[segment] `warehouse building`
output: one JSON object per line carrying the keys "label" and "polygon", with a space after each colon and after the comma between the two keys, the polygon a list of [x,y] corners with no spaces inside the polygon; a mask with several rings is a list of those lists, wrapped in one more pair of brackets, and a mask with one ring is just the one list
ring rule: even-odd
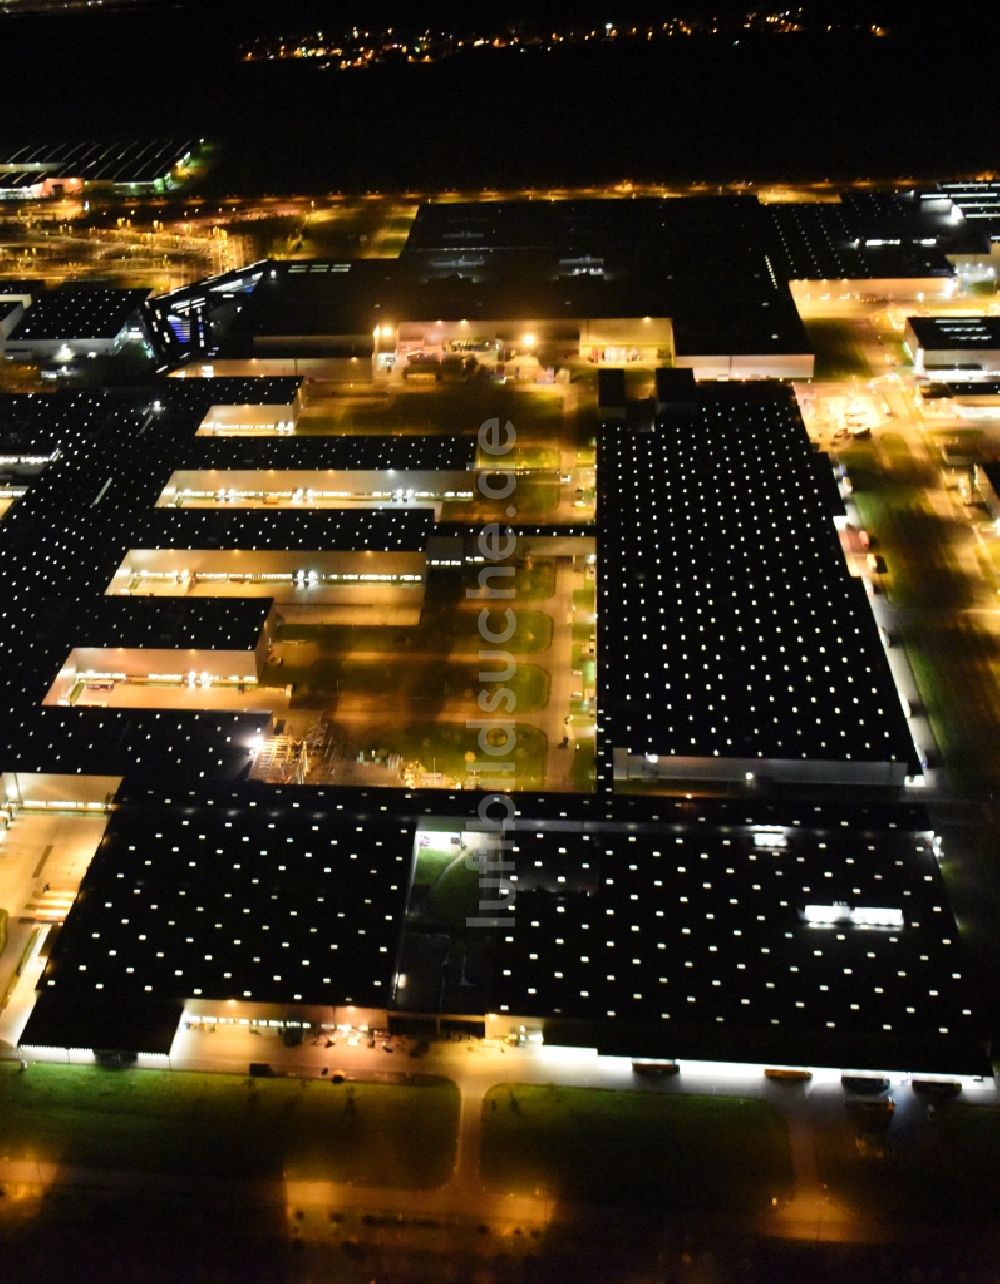
{"label": "warehouse building", "polygon": [[1000,372],[1000,316],[977,316],[933,317],[913,316],[906,319],[903,341],[911,357],[915,373],[940,373],[946,376],[972,378],[995,376]]}
{"label": "warehouse building", "polygon": [[700,385],[698,413],[662,424],[659,433],[632,433],[621,427],[605,430],[599,454],[599,619],[614,622],[601,630],[598,721],[603,734],[603,767],[609,778],[666,778],[751,782],[757,780],[898,785],[922,770],[876,623],[861,583],[849,574],[835,524],[841,506],[828,460],[814,453],[791,394],[773,386]]}
{"label": "warehouse building", "polygon": [[5,356],[10,360],[32,362],[52,362],[62,366],[91,357],[115,355],[128,340],[142,342],[147,338],[142,310],[149,291],[124,289],[70,288],[48,291],[36,298],[19,319],[6,342]]}
{"label": "warehouse building", "polygon": [[474,363],[513,378],[534,378],[540,372],[584,366],[656,367],[673,361],[706,377],[811,377],[814,360],[787,285],[775,275],[767,254],[770,224],[754,198],[696,198],[680,200],[505,202],[421,206],[400,260],[274,262],[266,265],[219,349],[220,357],[371,359],[374,372],[398,371],[457,378]]}
{"label": "warehouse building", "polygon": [[444,927],[423,926],[413,881],[421,840],[448,834],[473,841],[477,796],[458,794],[247,785],[121,788],[108,830],[40,979],[39,997],[21,1039],[22,1046],[168,1053],[188,1024],[279,1025],[425,1031],[437,1022],[501,1036],[527,1027],[547,1043],[636,1057],[700,1058],[979,1074],[986,1063],[953,918],[944,896],[933,837],[921,809],[901,804],[755,801],[580,798],[571,820],[562,797],[524,795],[507,832],[511,877],[496,926],[478,928],[481,962],[468,974],[460,1007],[421,1008],[421,997],[441,992],[434,948]]}

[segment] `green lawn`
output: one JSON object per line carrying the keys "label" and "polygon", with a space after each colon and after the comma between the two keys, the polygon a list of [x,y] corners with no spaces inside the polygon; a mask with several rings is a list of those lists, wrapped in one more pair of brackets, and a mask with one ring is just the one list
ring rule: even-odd
{"label": "green lawn", "polygon": [[[557,479],[530,475],[517,476],[515,489],[509,497],[502,500],[492,501],[480,497],[474,500],[445,500],[441,505],[441,520],[445,522],[476,523],[505,522],[513,518],[521,522],[543,518],[551,515],[559,505],[559,484]],[[511,506],[516,510],[512,515],[506,510]]]}
{"label": "green lawn", "polygon": [[382,397],[314,397],[306,414],[300,419],[298,431],[314,435],[319,433],[467,435],[474,438],[484,421],[496,417],[513,424],[519,441],[523,443],[537,437],[544,439],[561,433],[564,421],[562,394],[552,391],[518,390],[482,379],[418,389],[394,391]]}
{"label": "green lawn", "polygon": [[482,1171],[485,1182],[500,1192],[542,1191],[556,1198],[601,1204],[627,1204],[670,1214],[698,1209],[737,1214],[764,1212],[774,1195],[784,1193],[793,1179],[787,1127],[779,1113],[765,1103],[729,1097],[622,1092],[549,1086],[505,1085],[492,1088],[484,1105]]}
{"label": "green lawn", "polygon": [[922,701],[955,783],[966,788],[994,787],[1000,779],[1000,737],[996,734],[1000,721],[1000,643],[996,635],[970,621],[959,621],[910,626],[904,640]]}
{"label": "green lawn", "polygon": [[429,846],[418,849],[414,872],[413,886],[428,886],[433,884],[456,857],[456,849],[451,847],[440,849]]}
{"label": "green lawn", "polygon": [[463,857],[453,862],[440,876],[431,889],[427,901],[427,911],[431,917],[459,926],[465,923],[466,919],[476,914],[483,895],[492,900],[497,894],[492,888],[480,893],[480,870],[474,865],[470,868]]}
{"label": "green lawn", "polygon": [[573,589],[573,605],[576,609],[594,612],[596,608],[596,590],[592,587]]}
{"label": "green lawn", "polygon": [[[382,627],[365,625],[281,624],[276,632],[276,640],[282,642],[302,641],[311,642],[329,652],[339,654],[372,652],[393,653],[405,662],[407,653],[424,653],[445,656],[452,652],[478,653],[481,647],[493,645],[484,643],[480,635],[478,611],[453,610],[448,612],[426,612],[419,625],[408,627],[390,625]],[[547,650],[552,641],[553,621],[547,613],[535,609],[518,610],[516,596],[512,605],[516,618],[516,628],[512,637],[500,648],[516,655]],[[504,618],[502,614],[489,623],[494,630],[502,631]],[[501,610],[511,603],[499,602]],[[284,677],[282,683],[295,680]]]}
{"label": "green lawn", "polygon": [[126,1071],[34,1064],[24,1074],[6,1066],[0,1073],[0,1155],[11,1158],[28,1158],[89,1168],[256,1180],[281,1178],[284,1174],[366,1184],[429,1188],[447,1181],[454,1161],[459,1096],[454,1083],[437,1079],[406,1086],[368,1083],[333,1084],[327,1080],[264,1079],[249,1081],[238,1076],[139,1070]]}
{"label": "green lawn", "polygon": [[[263,686],[274,686],[292,683],[312,695],[375,696],[415,708],[451,700],[476,700],[482,690],[492,691],[499,685],[480,681],[479,672],[504,672],[492,663],[482,668],[432,659],[401,657],[389,667],[381,661],[362,662],[337,658],[325,658],[301,665],[286,663],[280,667],[266,666],[263,675]],[[515,666],[512,676],[502,684],[511,692],[515,700],[514,711],[522,714],[541,710],[547,704],[550,684],[548,672],[536,665],[524,663]]]}
{"label": "green lawn", "polygon": [[422,904],[422,913],[425,918],[450,924],[457,929],[463,927],[467,918],[477,914],[481,898],[494,899],[497,894],[493,888],[480,888],[481,871],[472,854],[462,852],[456,847],[441,849],[427,847],[418,850],[413,887],[425,887],[429,889]]}
{"label": "green lawn", "polygon": [[835,320],[809,320],[804,323],[808,339],[816,355],[815,378],[823,380],[849,378],[853,376],[869,378],[873,372],[855,337],[851,324]]}
{"label": "green lawn", "polygon": [[845,1198],[867,1213],[888,1219],[927,1223],[996,1223],[1000,1213],[1000,1107],[957,1104],[939,1107],[936,1118],[923,1126],[917,1140],[896,1138],[891,1127],[885,1138],[886,1154],[881,1158],[860,1156],[850,1128],[819,1130],[815,1146],[819,1174],[838,1198]]}
{"label": "green lawn", "polygon": [[891,472],[877,470],[870,447],[851,449],[847,463],[855,485],[854,499],[863,523],[876,539],[888,565],[887,588],[891,600],[906,612],[900,631],[921,698],[954,785],[966,791],[995,786],[1000,777],[1000,742],[995,731],[1000,717],[1000,645],[986,618],[976,614],[976,608],[990,605],[987,570],[978,575],[958,559],[958,550],[968,534],[963,519],[938,512],[928,503],[924,487],[937,480],[900,450],[897,434],[884,434],[883,443],[889,446]]}
{"label": "green lawn", "polygon": [[[498,579],[490,579],[490,584],[495,587],[504,587],[512,589],[515,595],[510,601],[516,609],[521,602],[548,599],[554,594],[556,581],[555,566],[551,559],[545,558],[533,560],[530,566],[524,565],[516,567],[514,576],[502,585]],[[479,583],[479,568],[466,568],[464,576],[466,589],[475,590]]]}
{"label": "green lawn", "polygon": [[579,792],[593,792],[595,787],[595,742],[589,739],[576,742],[570,751],[573,755],[571,774],[574,789]]}
{"label": "green lawn", "polygon": [[556,448],[538,445],[534,446],[516,446],[506,454],[500,457],[479,451],[477,465],[481,470],[498,467],[505,469],[557,472],[560,466],[560,451]]}
{"label": "green lawn", "polygon": [[495,762],[501,764],[513,761],[515,768],[513,787],[519,789],[540,789],[544,784],[548,747],[547,738],[543,732],[531,726],[517,726],[516,741],[512,754],[490,760],[485,757],[478,745],[478,731],[459,723],[402,722],[389,724],[359,733],[353,728],[338,728],[340,736],[355,750],[383,751],[400,754],[408,762],[419,761],[427,771],[436,771],[457,779],[465,779],[468,773],[466,754],[472,754],[479,763]]}

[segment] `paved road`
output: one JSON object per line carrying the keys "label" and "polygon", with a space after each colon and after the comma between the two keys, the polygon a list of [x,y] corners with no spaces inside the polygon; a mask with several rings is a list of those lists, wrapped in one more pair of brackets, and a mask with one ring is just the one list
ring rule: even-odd
{"label": "paved road", "polygon": [[[245,1073],[249,1060],[266,1060],[282,1073],[319,1077],[323,1068],[359,1078],[395,1080],[410,1073],[437,1074],[457,1082],[461,1103],[455,1165],[450,1180],[437,1190],[419,1191],[288,1180],[282,1196],[290,1206],[348,1214],[432,1218],[453,1223],[489,1225],[495,1234],[511,1235],[515,1226],[527,1231],[548,1226],[554,1217],[573,1216],[543,1192],[515,1196],[485,1188],[479,1172],[480,1135],[484,1095],[497,1084],[536,1083],[668,1094],[690,1092],[751,1097],[770,1103],[788,1119],[796,1183],[791,1197],[780,1200],[768,1216],[744,1220],[746,1233],[812,1240],[872,1241],[888,1235],[888,1229],[865,1211],[847,1207],[821,1184],[813,1145],[817,1129],[847,1129],[838,1073],[819,1071],[809,1085],[778,1084],[765,1079],[760,1067],[684,1062],[678,1078],[656,1081],[634,1077],[629,1061],[571,1049],[508,1046],[498,1038],[436,1042],[418,1059],[410,1055],[413,1045],[404,1039],[391,1040],[394,1051],[348,1044],[341,1035],[331,1050],[320,1040],[287,1050],[276,1034],[251,1035],[245,1027],[216,1025],[213,1031],[181,1027],[170,1055],[171,1068]],[[909,1135],[923,1127],[924,1104],[912,1094],[908,1077],[895,1076],[892,1083],[897,1109],[894,1132]],[[45,1179],[115,1185],[122,1177],[62,1170]],[[964,1093],[969,1100],[998,1103],[994,1085],[968,1082]],[[0,1168],[0,1180],[30,1180],[29,1170]],[[150,1191],[157,1189],[157,1178],[150,1178]]]}

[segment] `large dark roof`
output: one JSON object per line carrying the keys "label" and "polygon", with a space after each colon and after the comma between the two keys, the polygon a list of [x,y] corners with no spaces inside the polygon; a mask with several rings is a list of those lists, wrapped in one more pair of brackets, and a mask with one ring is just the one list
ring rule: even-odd
{"label": "large dark roof", "polygon": [[[695,823],[650,831],[635,827],[537,828],[519,821],[506,855],[515,873],[509,928],[502,929],[490,994],[496,1011],[634,1026],[632,1051],[666,1051],[675,1056],[719,1055],[753,1059],[978,1073],[985,1068],[958,939],[928,835],[883,828],[757,829],[739,824],[719,829]],[[804,919],[805,906],[900,910],[901,927],[866,927],[846,919],[815,926]]]}
{"label": "large dark roof", "polygon": [[[627,1052],[977,1073],[985,1069],[955,926],[944,896],[925,814],[915,805],[842,800],[611,798],[520,795],[509,839],[516,894],[508,926],[488,931],[475,997],[490,1010],[573,1022],[559,1036]],[[464,792],[347,789],[206,783],[181,788],[126,786],[42,980],[41,997],[21,1042],[37,1045],[167,1050],[184,998],[249,998],[260,1002],[353,1003],[391,1008],[415,830],[425,816],[473,819],[481,796]],[[805,924],[804,905],[902,911],[902,927]]]}
{"label": "large dark roof", "polygon": [[29,295],[33,296],[45,290],[46,286],[45,280],[40,278],[19,278],[0,275],[0,297],[12,295]]}
{"label": "large dark roof", "polygon": [[[103,141],[48,141],[9,146],[0,151],[0,166],[23,169],[23,183],[35,183],[47,178],[81,178],[88,181],[125,183],[147,183],[166,176],[176,163],[198,146],[196,140],[180,138]],[[22,174],[7,174],[2,183],[11,187]]]}
{"label": "large dark roof", "polygon": [[49,291],[35,298],[12,332],[10,342],[104,339],[114,338],[143,303],[149,291],[141,289],[125,289],[74,288]]}
{"label": "large dark roof", "polygon": [[589,257],[617,262],[632,260],[682,242],[689,246],[700,242],[707,258],[714,252],[732,252],[716,242],[738,228],[752,234],[765,227],[755,196],[712,196],[673,198],[630,198],[426,203],[420,207],[412,226],[403,255],[411,257],[470,251],[487,254],[515,250],[555,251],[565,264],[580,264]]}
{"label": "large dark roof", "polygon": [[96,408],[101,400],[88,394],[62,391],[48,394],[0,394],[0,454],[49,454],[62,444],[70,447],[81,445],[99,432],[99,421]]}
{"label": "large dark roof", "polygon": [[602,439],[599,464],[599,585],[601,720],[611,744],[637,755],[883,762],[900,761],[916,766],[915,751],[862,582],[849,574],[834,525],[829,489],[817,484],[817,463],[790,391],[777,386],[730,384],[700,387],[700,413],[647,434],[608,431]]}
{"label": "large dark roof", "polygon": [[189,600],[174,598],[131,598],[112,596],[97,599],[85,607],[75,621],[76,646],[90,648],[121,648],[225,650],[254,652],[271,605],[269,599],[202,598]]}
{"label": "large dark roof", "polygon": [[79,1015],[93,1005],[122,1004],[121,1029],[83,1035],[87,1046],[166,1050],[133,1043],[131,1014],[146,1000],[156,1005],[198,996],[272,1002],[386,1006],[390,1002],[413,849],[413,827],[386,815],[346,815],[336,804],[305,795],[301,799],[214,807],[206,798],[191,804],[169,797],[118,806],[40,981],[41,998],[21,1041],[62,1045],[81,1039]]}
{"label": "large dark roof", "polygon": [[234,508],[198,509],[152,508],[138,524],[129,548],[224,548],[339,551],[362,550],[394,552],[422,550],[435,528],[433,510],[426,508],[366,510],[362,509],[322,510],[277,509],[266,511]]}
{"label": "large dark roof", "polygon": [[907,318],[907,323],[917,339],[921,348],[927,351],[965,349],[972,355],[980,351],[1000,349],[1000,316],[982,315],[978,316],[933,317],[914,316]]}
{"label": "large dark roof", "polygon": [[473,466],[476,458],[476,437],[470,436],[404,436],[390,437],[356,436],[302,437],[289,436],[245,438],[221,437],[195,437],[190,443],[179,466],[186,469],[240,469],[317,470],[326,469],[359,471],[408,470],[464,470]]}
{"label": "large dark roof", "polygon": [[150,396],[168,405],[177,413],[204,416],[211,407],[217,405],[247,406],[260,405],[292,405],[303,383],[303,378],[292,376],[242,377],[227,377],[215,378],[186,376],[164,379],[150,389]]}
{"label": "large dark roof", "polygon": [[823,280],[889,278],[918,278],[954,275],[932,228],[921,228],[910,213],[891,203],[856,199],[842,204],[777,204],[766,207],[773,229],[771,257],[775,272],[784,279]]}
{"label": "large dark roof", "polygon": [[754,198],[703,198],[422,205],[400,260],[316,261],[271,264],[232,328],[227,346],[233,351],[299,350],[303,344],[362,342],[377,322],[543,319],[547,320],[655,316],[673,319],[677,351],[683,354],[808,353],[809,345],[784,280],[775,271],[769,253],[774,233],[769,217]]}

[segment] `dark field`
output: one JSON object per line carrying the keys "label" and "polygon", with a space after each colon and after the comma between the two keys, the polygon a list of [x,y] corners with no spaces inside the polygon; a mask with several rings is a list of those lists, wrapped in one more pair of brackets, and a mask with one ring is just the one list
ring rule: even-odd
{"label": "dark field", "polygon": [[[223,191],[306,191],[609,182],[626,177],[658,181],[932,175],[994,166],[998,108],[987,51],[993,6],[952,5],[940,16],[884,4],[908,23],[893,39],[856,35],[684,40],[619,48],[584,46],[549,55],[478,52],[440,63],[332,75],[298,63],[241,65],[235,51],[260,24],[292,34],[352,15],[299,1],[279,6],[220,0],[188,0],[135,13],[0,19],[0,74],[13,91],[4,100],[4,135],[11,140],[49,135],[205,135],[225,145],[213,183]],[[377,6],[367,5],[362,16],[375,19]]]}

